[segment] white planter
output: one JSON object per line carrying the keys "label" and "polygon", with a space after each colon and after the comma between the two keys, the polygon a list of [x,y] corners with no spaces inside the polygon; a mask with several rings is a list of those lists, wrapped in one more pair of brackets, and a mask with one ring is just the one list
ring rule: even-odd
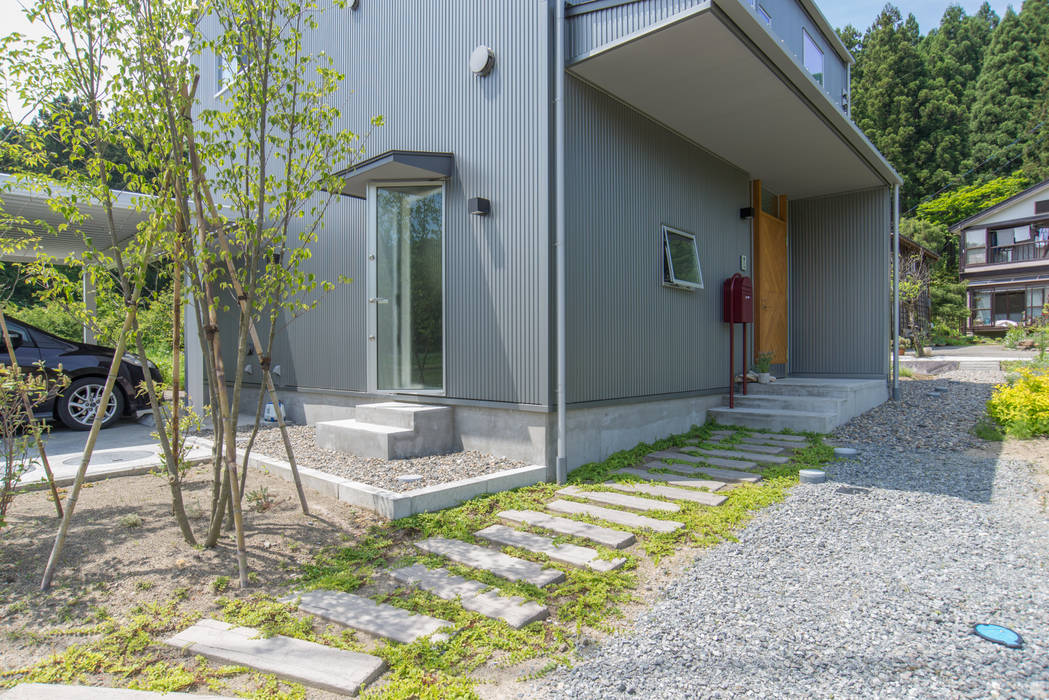
{"label": "white planter", "polygon": [[757,375],[759,384],[769,384],[771,381],[771,373],[767,372],[762,373],[758,372]]}

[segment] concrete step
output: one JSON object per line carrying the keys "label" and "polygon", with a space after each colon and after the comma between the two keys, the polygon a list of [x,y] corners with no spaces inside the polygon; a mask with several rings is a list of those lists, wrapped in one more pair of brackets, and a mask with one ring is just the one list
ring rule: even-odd
{"label": "concrete step", "polygon": [[756,395],[784,395],[842,398],[848,398],[854,394],[875,388],[880,389],[886,387],[886,381],[879,379],[820,378],[810,378],[788,377],[769,384],[748,384],[748,393]]}
{"label": "concrete step", "polygon": [[643,465],[645,469],[671,469],[689,475],[704,475],[714,480],[731,483],[756,483],[762,479],[759,475],[742,471],[730,470],[701,466],[691,467],[679,464],[671,465],[660,462],[648,462]]}
{"label": "concrete step", "polygon": [[[803,411],[840,413],[845,407],[847,402],[845,398],[832,396],[815,396],[804,394],[755,394],[735,397],[735,406],[741,408],[760,408],[772,410],[781,409]],[[729,406],[729,400],[726,395],[723,399],[723,406]]]}
{"label": "concrete step", "polygon": [[503,596],[482,583],[454,575],[442,568],[429,569],[419,563],[409,567],[396,569],[391,572],[394,579],[404,584],[425,590],[445,600],[458,600],[464,609],[495,619],[500,619],[516,629],[545,618],[550,614],[547,607],[518,596]]}
{"label": "concrete step", "polygon": [[[802,442],[787,441],[769,437],[748,437],[744,438],[740,438],[739,445],[765,445],[778,447],[788,452],[806,448],[808,445],[807,439]],[[712,442],[719,442],[719,439],[713,438]]]}
{"label": "concrete step", "polygon": [[716,438],[713,438],[707,443],[717,445],[717,449],[732,450],[743,450],[756,453],[771,455],[781,455],[787,451],[784,447],[754,443],[745,442],[733,443],[725,443]]}
{"label": "concrete step", "polygon": [[676,449],[650,453],[649,458],[678,460],[694,464],[705,464],[733,469],[752,469],[758,465],[754,462],[744,460],[723,458],[707,455],[702,457]]}
{"label": "concrete step", "polygon": [[434,641],[446,641],[450,635],[438,631],[453,628],[453,623],[388,605],[378,603],[368,598],[339,591],[313,590],[298,596],[298,608],[302,611],[331,622],[402,643],[410,643],[420,638],[429,637]]}
{"label": "concrete step", "polygon": [[573,536],[615,549],[621,549],[636,543],[636,537],[631,533],[623,531],[550,515],[536,511],[524,511],[508,510],[496,514],[499,518],[511,522],[545,529],[559,534]]}
{"label": "concrete step", "polygon": [[200,655],[223,663],[247,667],[302,684],[340,694],[355,695],[364,686],[378,678],[386,668],[386,663],[376,656],[343,650],[280,635],[265,638],[260,630],[246,627],[239,627],[213,619],[206,619],[164,641],[166,645],[177,648],[189,656]]}
{"label": "concrete step", "polygon": [[616,524],[634,528],[649,529],[659,532],[666,533],[673,532],[683,527],[683,523],[675,521],[660,520],[624,511],[570,501],[556,500],[547,504],[547,509],[559,513],[577,515],[585,515]]}
{"label": "concrete step", "polygon": [[316,426],[318,447],[365,457],[391,460],[447,453],[456,448],[453,420],[453,409],[449,407],[393,402],[376,403],[356,406],[354,419],[318,422]]}
{"label": "concrete step", "polygon": [[542,587],[563,581],[565,577],[564,573],[554,568],[544,568],[541,564],[521,559],[462,541],[438,537],[433,537],[415,543],[416,547],[424,551],[442,556],[467,566],[484,570],[496,576],[512,581],[520,581]]}
{"label": "concrete step", "polygon": [[605,486],[628,492],[641,493],[676,500],[683,500],[697,503],[708,506],[719,506],[727,500],[727,496],[702,491],[664,486],[632,483],[606,482]]}
{"label": "concrete step", "polygon": [[734,447],[722,449],[696,448],[690,450],[704,457],[713,457],[729,459],[737,458],[742,460],[766,464],[784,464],[790,461],[788,457],[749,451],[740,447],[732,446]]}
{"label": "concrete step", "polygon": [[789,429],[806,432],[829,433],[839,424],[838,414],[826,412],[812,412],[781,410],[771,410],[748,408],[738,408],[732,409],[721,407],[708,409],[708,417],[721,424],[732,425],[765,430],[778,430]]}
{"label": "concrete step", "polygon": [[557,495],[570,497],[641,511],[656,511],[679,512],[681,507],[676,504],[602,491],[590,491],[574,487],[567,487],[557,491]]}
{"label": "concrete step", "polygon": [[539,554],[547,555],[551,560],[581,568],[587,568],[602,572],[617,569],[625,563],[626,558],[618,558],[611,560],[600,559],[598,550],[569,543],[555,544],[552,539],[531,533],[519,531],[504,525],[497,524],[476,532],[476,536],[498,545],[518,547]]}
{"label": "concrete step", "polygon": [[725,482],[676,475],[631,468],[620,469],[618,474],[623,474],[653,481],[659,481],[673,485],[699,489],[705,488],[712,492],[718,491],[726,486]]}

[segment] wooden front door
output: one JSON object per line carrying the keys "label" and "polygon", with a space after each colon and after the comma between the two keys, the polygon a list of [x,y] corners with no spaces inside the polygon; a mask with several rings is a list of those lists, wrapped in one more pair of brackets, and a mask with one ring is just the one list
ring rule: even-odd
{"label": "wooden front door", "polygon": [[755,354],[773,352],[773,365],[786,365],[788,349],[788,273],[787,250],[787,196],[773,197],[763,190],[761,182],[756,180],[753,184],[754,230],[754,295],[756,307],[755,320]]}

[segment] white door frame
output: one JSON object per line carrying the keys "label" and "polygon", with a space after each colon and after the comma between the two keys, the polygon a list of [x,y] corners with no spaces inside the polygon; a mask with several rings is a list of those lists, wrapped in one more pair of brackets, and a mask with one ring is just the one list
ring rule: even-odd
{"label": "white door frame", "polygon": [[[369,183],[367,189],[367,301],[368,389],[370,393],[394,395],[401,394],[445,396],[447,391],[447,337],[446,310],[447,306],[446,259],[447,188],[445,180],[415,180],[411,181],[377,181]],[[377,297],[377,198],[376,191],[381,188],[392,187],[409,187],[414,186],[440,186],[442,196],[441,225],[441,292],[442,296],[441,315],[441,356],[442,362],[441,389],[378,389],[377,324],[378,304],[374,301]]]}

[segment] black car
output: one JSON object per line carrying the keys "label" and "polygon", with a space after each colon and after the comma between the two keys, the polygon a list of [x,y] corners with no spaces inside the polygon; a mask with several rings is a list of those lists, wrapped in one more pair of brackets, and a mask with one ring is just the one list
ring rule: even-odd
{"label": "black car", "polygon": [[[39,415],[56,417],[66,426],[75,430],[88,430],[94,420],[114,353],[114,349],[61,338],[26,323],[9,318],[7,324],[19,366],[29,370],[42,361],[46,371],[56,373],[60,371],[70,379],[70,384],[57,396],[48,400],[36,410]],[[128,353],[123,356],[114,390],[110,398],[102,428],[109,427],[124,416],[134,417],[142,410],[149,408],[148,397],[137,389],[144,380],[144,373],[137,357]],[[149,370],[154,382],[162,379],[158,368],[150,361]],[[0,337],[0,363],[7,364],[9,357]]]}

